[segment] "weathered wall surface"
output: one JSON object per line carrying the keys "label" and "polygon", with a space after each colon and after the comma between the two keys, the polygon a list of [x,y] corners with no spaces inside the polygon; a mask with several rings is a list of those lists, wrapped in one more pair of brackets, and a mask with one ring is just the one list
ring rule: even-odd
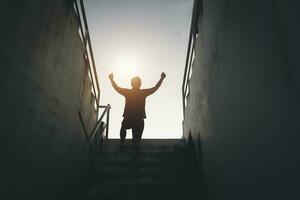
{"label": "weathered wall surface", "polygon": [[298,180],[300,176],[300,162],[298,153],[300,152],[300,99],[299,48],[300,44],[299,31],[299,2],[288,0],[269,1],[249,0],[240,1],[236,0],[203,0],[203,12],[200,17],[198,38],[196,48],[196,58],[191,79],[191,92],[186,112],[186,118],[184,122],[184,134],[186,138],[191,133],[194,140],[202,150],[201,154],[207,186],[212,199],[220,200],[235,199],[300,199]]}
{"label": "weathered wall surface", "polygon": [[1,50],[0,97],[0,121],[1,125],[0,144],[1,159],[0,172],[0,199],[60,199],[68,192],[72,192],[72,185],[76,185],[80,172],[86,164],[90,150],[87,141],[86,135],[79,117],[81,111],[86,128],[90,131],[95,122],[96,114],[93,108],[93,101],[90,90],[90,84],[83,56],[84,49],[78,33],[78,22],[73,9],[73,4],[71,0],[17,1],[12,0],[1,3],[2,12],[1,21]]}

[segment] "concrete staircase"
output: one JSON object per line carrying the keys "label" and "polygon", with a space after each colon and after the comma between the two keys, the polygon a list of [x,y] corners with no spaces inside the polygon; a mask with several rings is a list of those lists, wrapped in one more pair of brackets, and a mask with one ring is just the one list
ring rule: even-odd
{"label": "concrete staircase", "polygon": [[193,199],[198,199],[202,187],[200,182],[199,169],[197,170],[195,161],[191,158],[191,154],[188,148],[184,147],[183,141],[179,139],[170,139],[166,140],[143,140],[141,146],[141,152],[137,155],[132,149],[130,141],[126,141],[126,145],[123,151],[120,151],[119,140],[110,140],[105,143],[102,151],[97,156],[92,166],[91,173],[88,177],[83,199],[94,200],[94,199],[109,200],[139,200],[137,199],[146,200]]}

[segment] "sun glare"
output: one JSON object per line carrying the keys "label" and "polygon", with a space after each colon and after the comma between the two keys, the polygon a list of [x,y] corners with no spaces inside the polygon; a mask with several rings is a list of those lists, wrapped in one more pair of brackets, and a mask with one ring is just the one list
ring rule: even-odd
{"label": "sun glare", "polygon": [[127,80],[133,76],[140,74],[141,70],[140,72],[139,63],[140,63],[137,55],[133,53],[121,53],[123,54],[115,55],[114,60],[115,61],[114,68],[114,72],[118,74],[118,76],[122,79]]}

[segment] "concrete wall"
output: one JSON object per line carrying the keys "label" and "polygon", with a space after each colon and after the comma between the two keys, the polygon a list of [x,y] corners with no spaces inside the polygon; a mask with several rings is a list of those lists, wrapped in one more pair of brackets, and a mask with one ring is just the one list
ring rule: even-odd
{"label": "concrete wall", "polygon": [[186,138],[190,133],[199,149],[207,185],[211,198],[215,200],[256,199],[300,199],[300,194],[299,190],[300,166],[299,154],[300,150],[300,84],[300,74],[299,49],[300,43],[299,30],[299,2],[290,0],[265,1],[257,0],[203,0],[203,12],[200,16],[199,27],[199,33],[196,46],[196,57],[191,80],[191,93],[186,111],[186,117],[184,121],[184,134]]}
{"label": "concrete wall", "polygon": [[89,132],[94,124],[96,119],[87,71],[83,57],[83,45],[78,34],[78,21],[73,10],[73,4],[71,0],[32,0],[16,1],[12,0],[1,3],[2,14],[1,19],[1,51],[0,96],[0,121],[1,125],[0,144],[1,159],[0,170],[0,199],[60,199],[66,196],[78,182],[81,171],[85,167],[90,151],[82,124],[79,117],[81,111],[84,123]]}

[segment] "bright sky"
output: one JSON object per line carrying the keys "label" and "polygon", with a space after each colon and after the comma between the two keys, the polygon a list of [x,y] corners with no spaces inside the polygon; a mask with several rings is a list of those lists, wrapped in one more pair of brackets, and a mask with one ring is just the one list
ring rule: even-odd
{"label": "bright sky", "polygon": [[[141,77],[142,81],[142,88],[153,87],[159,79],[161,72],[165,72],[167,76],[159,90],[155,93],[146,99],[146,113],[145,126],[143,138],[182,138],[182,106],[181,87],[184,69],[192,9],[193,0],[85,0],[85,6],[99,79],[101,92],[101,104],[111,104],[112,108],[110,122],[110,138],[119,138],[119,133],[125,101],[124,97],[115,92],[110,84],[108,77],[109,73],[114,73],[115,80],[119,86],[131,88],[130,83],[131,78],[137,75]],[[130,129],[127,134],[127,138],[132,138]]]}

